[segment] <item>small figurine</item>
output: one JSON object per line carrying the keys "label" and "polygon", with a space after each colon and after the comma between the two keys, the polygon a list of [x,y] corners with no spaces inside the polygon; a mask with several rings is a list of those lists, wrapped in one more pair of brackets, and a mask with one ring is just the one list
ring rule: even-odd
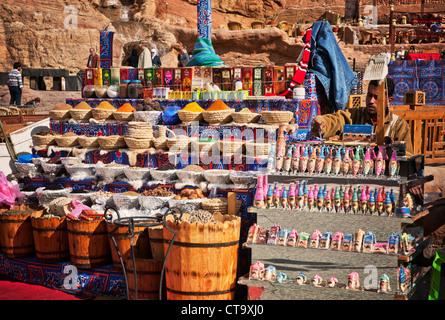
{"label": "small figurine", "polygon": [[295,282],[297,285],[301,285],[306,284],[307,280],[307,278],[301,271],[296,278],[295,281]]}
{"label": "small figurine", "polygon": [[357,214],[359,210],[359,200],[356,188],[354,188],[354,190],[351,203],[352,207],[352,210],[354,214]]}
{"label": "small figurine", "polygon": [[340,194],[338,188],[339,187],[335,187],[334,204],[335,210],[337,213],[341,210],[342,206]]}
{"label": "small figurine", "polygon": [[383,196],[381,190],[380,188],[377,197],[377,211],[378,215],[382,215],[384,211],[384,201]]}
{"label": "small figurine", "polygon": [[300,210],[304,208],[304,190],[302,184],[302,182],[299,187],[297,199],[297,205]]}
{"label": "small figurine", "polygon": [[280,199],[281,206],[283,209],[287,209],[288,205],[288,194],[286,190],[286,188],[283,184],[282,188],[283,190]]}
{"label": "small figurine", "polygon": [[365,253],[372,253],[373,251],[374,245],[376,242],[376,238],[375,234],[370,231],[367,231],[369,232],[365,234],[363,238],[363,248],[362,252]]}
{"label": "small figurine", "polygon": [[278,241],[279,234],[281,227],[275,224],[270,228],[269,235],[269,236],[267,240],[267,244],[270,245],[276,245]]}
{"label": "small figurine", "polygon": [[344,234],[341,232],[337,232],[333,235],[331,245],[331,250],[341,250],[342,246],[342,243],[344,238]]}
{"label": "small figurine", "polygon": [[263,191],[263,188],[258,187],[256,192],[254,202],[254,206],[257,208],[263,208],[265,207]]}
{"label": "small figurine", "polygon": [[360,229],[355,233],[354,250],[354,251],[359,252],[363,251],[362,250],[362,247],[363,237],[365,233],[364,232],[362,229]]}
{"label": "small figurine", "polygon": [[401,265],[398,269],[398,280],[399,289],[401,293],[405,293],[408,289],[407,268],[406,268]]}
{"label": "small figurine", "polygon": [[398,254],[399,250],[400,236],[398,233],[394,232],[390,235],[388,242],[387,250],[387,254]]}
{"label": "small figurine", "polygon": [[332,238],[332,233],[329,231],[325,231],[327,232],[323,233],[320,239],[320,243],[319,248],[322,249],[329,249],[331,244]]}
{"label": "small figurine", "polygon": [[342,161],[342,169],[343,175],[347,175],[349,174],[351,170],[352,160],[350,157],[350,148],[346,148],[345,150],[345,154]]}
{"label": "small figurine", "polygon": [[368,210],[371,215],[374,215],[376,212],[376,205],[375,200],[374,191],[370,191],[370,195],[368,203]]}
{"label": "small figurine", "polygon": [[320,239],[322,235],[320,231],[317,229],[312,233],[309,245],[310,248],[318,248]]}
{"label": "small figurine", "polygon": [[312,277],[311,281],[312,285],[317,286],[315,287],[320,287],[322,283],[322,277],[320,275],[316,274]]}
{"label": "small figurine", "polygon": [[299,237],[297,230],[295,229],[293,229],[290,233],[287,240],[287,245],[290,246],[295,247],[297,243],[298,235]]}
{"label": "small figurine", "polygon": [[354,243],[354,235],[351,233],[349,233],[345,235],[343,239],[342,250],[345,251],[352,251],[352,250]]}
{"label": "small figurine", "polygon": [[296,196],[294,184],[295,183],[291,183],[289,187],[288,202],[290,210],[294,210],[296,203]]}
{"label": "small figurine", "polygon": [[335,156],[333,160],[333,172],[335,175],[339,175],[340,171],[342,167],[342,163],[341,152],[339,148],[338,149],[337,147]]}
{"label": "small figurine", "polygon": [[329,189],[326,194],[325,203],[325,209],[327,212],[331,212],[333,207],[332,204],[331,195]]}
{"label": "small figurine", "polygon": [[308,196],[308,207],[309,211],[312,211],[314,207],[314,201],[315,203],[314,197],[313,188],[311,185],[310,188]]}
{"label": "small figurine", "polygon": [[317,160],[317,156],[316,151],[317,153],[317,148],[315,147],[309,146],[309,150],[310,154],[308,162],[308,172],[311,176],[314,173],[315,169],[316,162]]}
{"label": "small figurine", "polygon": [[271,208],[273,205],[274,193],[272,188],[272,184],[270,184],[267,192],[266,203],[266,208]]}
{"label": "small figurine", "polygon": [[300,161],[299,165],[300,165],[299,169],[300,173],[305,173],[307,169],[309,158],[307,147],[306,148],[303,144],[302,149],[303,151],[301,156],[300,157]]}
{"label": "small figurine", "polygon": [[373,153],[373,152],[372,148],[368,147],[363,162],[362,166],[363,170],[362,171],[364,176],[368,176],[372,171],[373,173],[374,161],[373,163],[371,152]]}
{"label": "small figurine", "polygon": [[336,278],[333,276],[331,276],[327,282],[327,287],[335,287],[335,286],[338,282],[337,278]]}
{"label": "small figurine", "polygon": [[297,244],[298,247],[302,247],[307,248],[308,244],[308,240],[310,236],[310,234],[306,232],[301,232],[298,239]]}
{"label": "small figurine", "polygon": [[390,196],[390,192],[388,190],[386,193],[385,203],[385,207],[384,205],[386,216],[392,216],[393,209],[393,205],[392,200]]}
{"label": "small figurine", "polygon": [[308,206],[308,200],[309,192],[307,187],[307,183],[305,180],[303,183],[304,202],[304,208],[307,208]]}
{"label": "small figurine", "polygon": [[385,160],[383,156],[383,154],[382,147],[379,147],[379,151],[375,160],[375,173],[376,177],[378,177],[385,174]]}
{"label": "small figurine", "polygon": [[273,266],[269,265],[265,270],[264,275],[264,280],[267,281],[275,281],[276,277],[276,268]]}
{"label": "small figurine", "polygon": [[329,148],[329,150],[324,162],[324,166],[323,170],[325,174],[329,175],[332,171],[333,160],[332,149],[333,148]]}
{"label": "small figurine", "polygon": [[359,289],[360,286],[359,281],[359,276],[357,272],[353,272],[348,275],[348,280],[347,284],[346,289]]}
{"label": "small figurine", "polygon": [[283,163],[283,171],[287,173],[289,173],[291,169],[292,156],[293,146],[292,144],[291,146],[289,146],[288,150],[284,158]]}
{"label": "small figurine", "polygon": [[315,170],[315,171],[317,174],[321,174],[323,171],[325,159],[325,147],[321,147],[320,150],[320,152],[316,161]]}
{"label": "small figurine", "polygon": [[350,207],[350,203],[349,192],[345,192],[343,198],[343,209],[345,213],[348,213],[349,212],[351,208]]}
{"label": "small figurine", "polygon": [[294,148],[292,158],[292,164],[293,174],[295,174],[299,171],[300,163],[300,150],[301,146],[300,145],[296,145]]}
{"label": "small figurine", "polygon": [[361,155],[361,148],[357,148],[356,152],[355,153],[354,158],[352,161],[352,172],[353,176],[357,176],[360,173],[361,169],[362,162]]}
{"label": "small figurine", "polygon": [[287,244],[287,239],[290,232],[288,229],[284,228],[285,229],[280,230],[277,245],[282,246],[286,246]]}
{"label": "small figurine", "polygon": [[286,283],[287,277],[286,273],[284,272],[279,272],[276,277],[276,278],[275,282],[280,283]]}
{"label": "small figurine", "polygon": [[390,284],[390,280],[387,274],[383,274],[380,279],[379,281],[378,292],[381,293],[386,293],[390,291],[391,291]]}
{"label": "small figurine", "polygon": [[260,228],[258,232],[258,235],[256,241],[257,244],[266,244],[267,242],[269,231],[268,229],[264,228]]}
{"label": "small figurine", "polygon": [[317,203],[317,208],[320,212],[321,211],[323,210],[325,205],[324,192],[321,187],[318,192]]}
{"label": "small figurine", "polygon": [[249,279],[254,280],[263,280],[264,276],[265,269],[264,268],[264,264],[259,261],[258,260],[255,264],[251,265],[249,275]]}
{"label": "small figurine", "polygon": [[249,229],[247,238],[246,242],[249,243],[255,243],[256,240],[258,235],[259,227],[255,222]]}
{"label": "small figurine", "polygon": [[398,174],[399,168],[399,162],[397,158],[397,153],[394,149],[393,151],[389,162],[389,175],[390,177],[394,177]]}
{"label": "small figurine", "polygon": [[367,212],[368,206],[368,200],[366,192],[367,191],[363,188],[361,192],[360,199],[360,209],[363,214],[365,214]]}
{"label": "small figurine", "polygon": [[271,146],[268,156],[267,168],[267,172],[271,173],[274,172],[275,172],[276,166],[276,145],[274,142]]}
{"label": "small figurine", "polygon": [[280,204],[280,188],[276,183],[275,188],[273,202],[273,207],[275,208],[279,208]]}

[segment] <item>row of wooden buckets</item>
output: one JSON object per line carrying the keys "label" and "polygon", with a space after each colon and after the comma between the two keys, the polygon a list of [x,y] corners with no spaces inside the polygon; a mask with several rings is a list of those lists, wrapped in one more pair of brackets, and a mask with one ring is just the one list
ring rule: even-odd
{"label": "row of wooden buckets", "polygon": [[[236,217],[223,227],[209,224],[202,225],[167,221],[169,228],[158,224],[154,227],[135,227],[132,241],[128,227],[118,227],[103,220],[86,221],[86,220],[75,221],[61,217],[42,218],[43,211],[23,206],[18,206],[11,209],[0,209],[0,249],[2,254],[11,258],[36,257],[41,263],[55,263],[69,261],[78,268],[90,269],[111,264],[122,272],[122,266],[113,239],[125,264],[128,287],[129,299],[205,300],[233,300],[235,293],[240,227],[240,218]],[[164,278],[161,274],[166,254]],[[161,298],[159,294],[161,278],[163,279]],[[133,261],[136,268],[136,277],[134,277]],[[134,262],[131,253],[131,246],[133,246]],[[135,293],[137,285],[137,298]]]}

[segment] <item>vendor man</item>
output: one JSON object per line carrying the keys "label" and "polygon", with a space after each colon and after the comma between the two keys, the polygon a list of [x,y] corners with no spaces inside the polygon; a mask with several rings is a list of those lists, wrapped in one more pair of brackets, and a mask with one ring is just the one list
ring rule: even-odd
{"label": "vendor man", "polygon": [[[350,108],[346,110],[340,110],[335,113],[317,116],[313,120],[311,126],[312,133],[317,136],[321,134],[323,138],[329,138],[333,136],[342,134],[344,125],[348,124],[367,125],[372,125],[375,133],[377,121],[377,92],[379,81],[371,80],[368,86],[368,91],[366,97],[366,106],[358,108]],[[394,83],[392,79],[386,78],[387,90],[387,98],[385,111],[384,126],[385,142],[402,141],[406,142],[406,149],[407,155],[413,153],[412,143],[409,125],[404,119],[394,114],[389,110],[389,106],[393,98],[394,90]]]}

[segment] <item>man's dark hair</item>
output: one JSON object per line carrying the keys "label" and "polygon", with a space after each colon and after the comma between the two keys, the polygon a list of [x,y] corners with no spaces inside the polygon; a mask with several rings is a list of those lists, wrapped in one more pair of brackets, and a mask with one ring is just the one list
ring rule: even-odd
{"label": "man's dark hair", "polygon": [[[386,78],[387,92],[388,98],[393,96],[395,90],[395,86],[394,81],[390,78]],[[372,86],[378,87],[379,85],[379,80],[371,80],[369,84],[370,85],[374,85]]]}
{"label": "man's dark hair", "polygon": [[13,66],[14,69],[19,69],[17,68],[21,67],[21,63],[19,62],[15,62]]}

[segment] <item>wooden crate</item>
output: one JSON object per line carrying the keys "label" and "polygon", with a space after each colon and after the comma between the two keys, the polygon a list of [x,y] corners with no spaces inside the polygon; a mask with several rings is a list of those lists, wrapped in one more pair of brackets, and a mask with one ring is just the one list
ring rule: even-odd
{"label": "wooden crate", "polygon": [[421,105],[425,105],[425,93],[421,91],[409,91],[404,93],[404,104],[412,106],[413,105],[417,106]]}

